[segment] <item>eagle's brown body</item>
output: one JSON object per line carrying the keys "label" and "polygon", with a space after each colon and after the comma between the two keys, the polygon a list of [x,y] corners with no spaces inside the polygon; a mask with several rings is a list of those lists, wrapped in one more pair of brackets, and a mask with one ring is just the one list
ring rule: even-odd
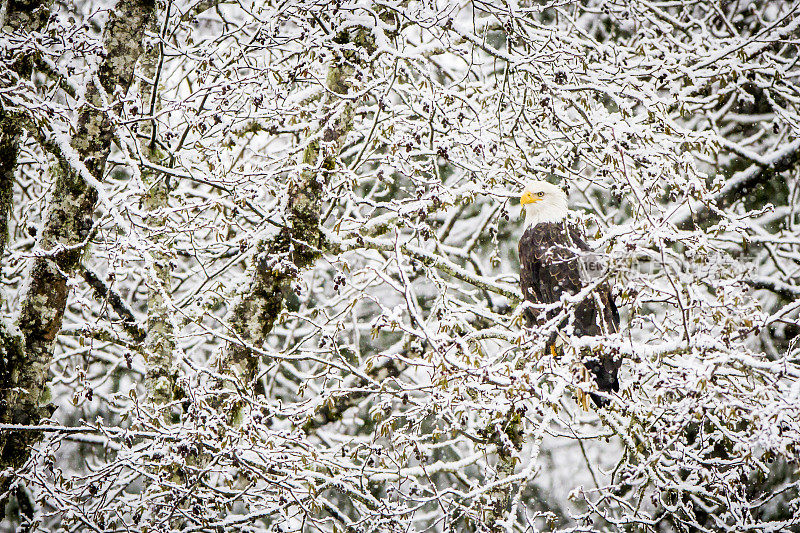
{"label": "eagle's brown body", "polygon": [[[561,301],[562,293],[577,294],[592,281],[593,270],[601,266],[593,258],[590,247],[583,240],[579,230],[565,222],[544,222],[527,227],[519,243],[520,282],[525,299],[535,304],[553,304]],[[595,336],[616,333],[619,327],[619,314],[607,283],[603,282],[573,307],[567,303],[545,313],[528,308],[526,317],[529,327],[544,322],[562,314],[567,309],[566,317],[560,321],[557,331],[570,332],[576,336]],[[584,364],[594,377],[599,390],[606,392],[620,390],[617,376],[620,362],[608,356],[595,357],[590,352],[584,355]],[[599,407],[605,405],[606,401],[598,395],[592,394],[592,398]],[[555,333],[548,342],[548,351],[555,341]]]}

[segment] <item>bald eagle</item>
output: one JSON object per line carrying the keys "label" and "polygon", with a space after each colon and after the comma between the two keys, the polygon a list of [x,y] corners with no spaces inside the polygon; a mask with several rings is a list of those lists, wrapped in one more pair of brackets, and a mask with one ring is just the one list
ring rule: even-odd
{"label": "bald eagle", "polygon": [[[564,294],[575,295],[597,280],[598,263],[578,228],[567,221],[568,208],[566,195],[559,187],[544,181],[532,181],[527,184],[520,199],[525,215],[524,231],[519,243],[520,283],[524,298],[535,305],[525,311],[528,327],[539,325],[560,315],[565,315],[547,341],[546,350],[555,352],[555,341],[560,331],[577,336],[596,336],[616,333],[619,329],[619,314],[608,284],[602,281],[575,303],[548,307],[544,304],[559,304]],[[608,355],[595,356],[590,350],[584,350],[582,357],[583,364],[593,377],[600,392],[619,391],[618,372],[621,362]],[[607,405],[608,399],[591,392],[590,397],[599,408]]]}

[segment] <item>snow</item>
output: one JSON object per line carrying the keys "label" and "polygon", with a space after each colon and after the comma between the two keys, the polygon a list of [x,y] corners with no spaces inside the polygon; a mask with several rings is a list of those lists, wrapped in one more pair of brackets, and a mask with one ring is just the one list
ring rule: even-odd
{"label": "snow", "polygon": [[[70,273],[68,304],[47,365],[54,415],[34,425],[3,422],[0,432],[39,435],[25,464],[1,467],[31,495],[33,531],[68,530],[191,531],[514,531],[641,530],[778,531],[797,528],[800,442],[800,257],[798,165],[800,158],[796,5],[786,2],[674,5],[641,1],[524,3],[424,2],[178,2],[158,7],[158,20],[143,42],[159,81],[155,114],[144,115],[145,66],[141,61],[129,94],[102,94],[102,109],[113,126],[112,151],[102,176],[92,176],[73,145],[77,115],[101,62],[109,2],[59,5],[45,30],[3,33],[0,110],[22,126],[2,273],[3,332],[19,333],[12,322],[25,298],[32,260],[53,254],[38,242],[50,205],[59,199],[52,165],[62,163],[98,193],[92,238],[81,246],[82,260],[123,303],[96,295],[77,273]],[[608,268],[585,289],[545,308],[557,316],[528,329],[519,284],[520,188],[533,178],[566,186],[573,220]],[[605,282],[613,289],[623,319],[619,334],[575,338],[561,321]],[[581,362],[600,353],[622,358],[621,389],[601,411],[581,401],[595,386]],[[121,322],[127,315],[175,345],[135,342]],[[169,190],[165,205],[153,209],[146,201],[155,180]],[[309,186],[307,203],[293,204],[288,192],[310,174]],[[174,400],[158,405],[146,385],[163,382]],[[21,75],[11,58],[34,53],[33,74]],[[298,267],[297,255],[311,249],[318,255],[310,267]],[[542,353],[552,332],[559,333],[558,352]],[[237,329],[235,311],[245,308],[247,329]],[[27,527],[10,514],[0,528]],[[319,233],[302,224],[319,218]],[[332,157],[309,157],[318,146]],[[154,150],[145,150],[155,124]],[[9,386],[7,398],[27,393]]]}

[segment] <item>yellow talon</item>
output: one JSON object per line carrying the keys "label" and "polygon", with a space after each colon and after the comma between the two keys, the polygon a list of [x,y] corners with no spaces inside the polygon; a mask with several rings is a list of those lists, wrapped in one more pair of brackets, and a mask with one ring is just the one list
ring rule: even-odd
{"label": "yellow talon", "polygon": [[576,396],[577,404],[585,411],[589,411],[589,395],[582,390],[578,388],[576,391]]}
{"label": "yellow talon", "polygon": [[[580,388],[576,386],[576,397],[578,405],[581,406],[584,411],[590,411],[590,395]],[[591,378],[589,372],[585,367],[581,365],[578,369],[577,373],[578,375],[579,381],[583,382],[587,381]]]}

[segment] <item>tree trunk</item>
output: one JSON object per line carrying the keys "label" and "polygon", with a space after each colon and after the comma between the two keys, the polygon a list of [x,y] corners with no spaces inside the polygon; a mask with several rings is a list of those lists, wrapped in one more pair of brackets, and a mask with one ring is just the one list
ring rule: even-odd
{"label": "tree trunk", "polygon": [[[235,368],[244,384],[260,388],[254,381],[261,356],[252,352],[251,346],[260,347],[266,340],[274,324],[284,307],[286,297],[292,290],[292,282],[321,255],[323,237],[320,228],[320,210],[324,188],[336,168],[338,155],[345,139],[352,126],[353,102],[337,97],[346,94],[352,86],[350,78],[353,74],[352,57],[346,55],[330,66],[326,82],[327,89],[324,116],[328,118],[320,133],[315,131],[303,154],[304,171],[291,183],[286,211],[287,224],[276,237],[259,245],[259,252],[253,265],[250,282],[235,301],[229,320],[234,331],[242,343],[232,343],[222,360],[222,368]],[[354,30],[352,35],[339,36],[370,50],[375,47],[371,37],[364,30]]]}
{"label": "tree trunk", "polygon": [[[2,332],[5,365],[0,373],[0,423],[35,425],[51,414],[49,390],[46,384],[55,339],[60,330],[68,296],[68,279],[82,260],[84,249],[92,234],[93,219],[98,193],[84,178],[81,171],[63,157],[51,167],[55,182],[37,247],[42,252],[32,261],[27,289],[22,297],[17,333]],[[98,70],[99,88],[93,83],[86,88],[86,103],[79,111],[76,132],[70,144],[93,179],[102,180],[106,159],[110,150],[115,128],[111,114],[118,110],[118,103],[110,112],[97,111],[106,109],[105,103],[126,92],[132,81],[134,67],[141,54],[144,31],[156,7],[152,0],[120,0],[111,14],[104,32],[105,57]],[[19,468],[30,455],[29,447],[38,440],[39,432],[14,430],[0,434],[0,465],[4,468]],[[35,12],[20,18],[28,21],[41,20],[41,12]]]}

